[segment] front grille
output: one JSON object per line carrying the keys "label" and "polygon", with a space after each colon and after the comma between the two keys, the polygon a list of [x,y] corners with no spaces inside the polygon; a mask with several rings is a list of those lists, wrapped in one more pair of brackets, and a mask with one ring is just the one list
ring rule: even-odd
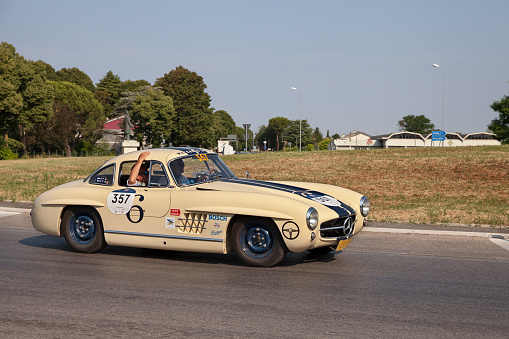
{"label": "front grille", "polygon": [[333,238],[352,235],[353,232],[356,218],[355,214],[349,216],[330,220],[323,222],[320,226],[320,234],[322,238]]}

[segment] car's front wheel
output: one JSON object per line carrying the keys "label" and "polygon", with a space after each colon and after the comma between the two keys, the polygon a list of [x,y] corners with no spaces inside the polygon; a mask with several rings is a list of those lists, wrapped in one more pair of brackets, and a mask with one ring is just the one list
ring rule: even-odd
{"label": "car's front wheel", "polygon": [[67,208],[63,215],[62,221],[64,237],[69,246],[78,252],[91,253],[99,252],[106,246],[101,219],[96,211],[89,207],[73,206],[68,208]]}
{"label": "car's front wheel", "polygon": [[237,221],[233,226],[232,236],[234,249],[238,256],[245,264],[250,266],[269,267],[277,265],[284,257],[287,251],[286,247],[277,228],[271,220],[254,218],[244,218]]}

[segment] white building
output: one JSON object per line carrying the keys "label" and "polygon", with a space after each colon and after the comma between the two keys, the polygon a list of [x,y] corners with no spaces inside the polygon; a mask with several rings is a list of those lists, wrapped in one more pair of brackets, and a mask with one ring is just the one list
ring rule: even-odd
{"label": "white building", "polygon": [[472,133],[468,134],[446,133],[444,141],[432,141],[432,134],[424,135],[412,132],[398,132],[389,134],[373,136],[358,131],[347,134],[338,139],[334,139],[333,143],[329,144],[329,149],[336,150],[340,150],[373,148],[416,147],[447,147],[470,146],[501,145],[499,141],[495,139],[495,134],[486,132]]}

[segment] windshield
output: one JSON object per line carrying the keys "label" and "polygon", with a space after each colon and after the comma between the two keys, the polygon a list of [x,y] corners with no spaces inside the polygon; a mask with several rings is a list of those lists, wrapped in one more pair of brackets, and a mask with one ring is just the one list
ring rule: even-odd
{"label": "windshield", "polygon": [[178,186],[187,186],[216,180],[233,178],[235,176],[219,157],[217,154],[198,154],[190,156],[176,159],[168,164],[173,177]]}

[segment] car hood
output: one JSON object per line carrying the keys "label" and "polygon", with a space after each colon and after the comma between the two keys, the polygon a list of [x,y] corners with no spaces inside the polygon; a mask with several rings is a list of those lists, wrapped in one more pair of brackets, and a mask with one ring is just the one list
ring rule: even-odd
{"label": "car hood", "polygon": [[203,185],[196,186],[197,190],[227,191],[236,192],[248,192],[283,196],[297,200],[303,199],[307,201],[311,200],[328,208],[337,213],[339,217],[355,214],[355,210],[346,203],[342,202],[340,198],[335,190],[336,186],[326,185],[320,185],[308,183],[296,182],[279,182],[261,181],[249,179],[233,178],[231,179],[211,182]]}

